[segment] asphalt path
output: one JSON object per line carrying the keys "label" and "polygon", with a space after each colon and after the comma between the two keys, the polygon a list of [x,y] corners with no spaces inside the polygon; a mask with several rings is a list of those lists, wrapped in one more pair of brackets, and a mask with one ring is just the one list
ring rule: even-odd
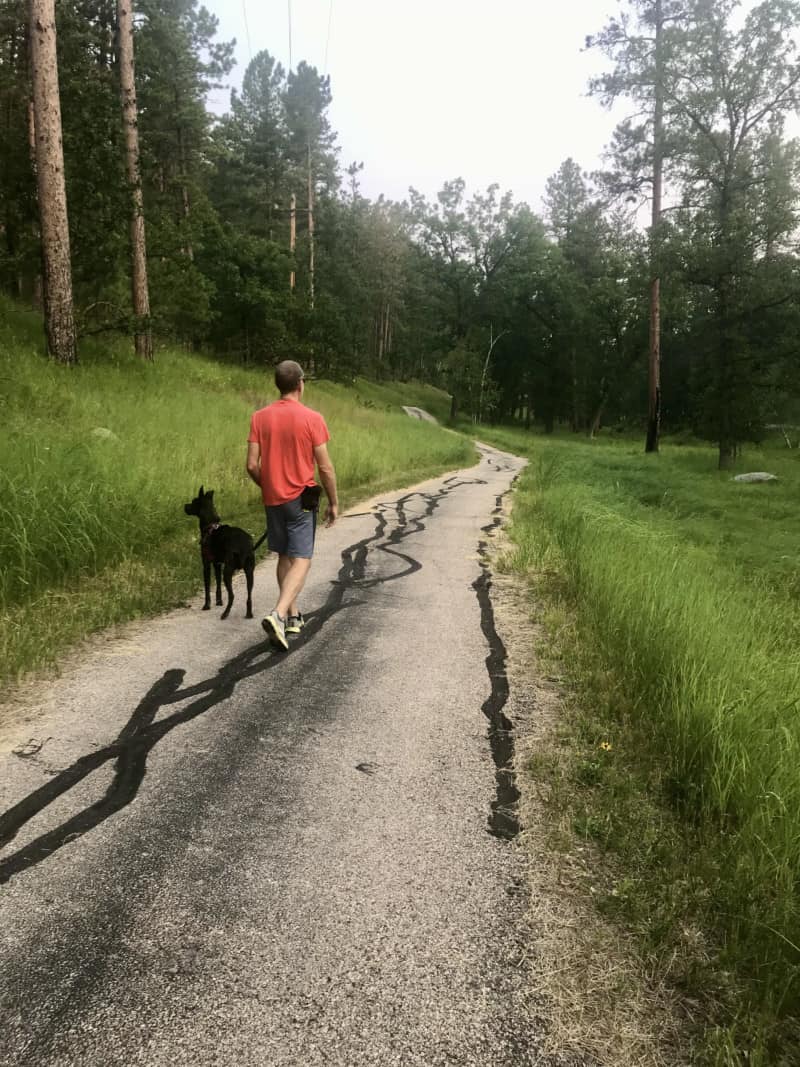
{"label": "asphalt path", "polygon": [[274,602],[273,562],[267,560],[256,572],[255,620],[245,620],[242,582],[229,620],[198,610],[202,601],[115,634],[69,664],[59,679],[38,686],[0,731],[0,1064],[185,1065],[538,1064],[539,1024],[526,966],[525,865],[514,831],[514,786],[509,765],[514,726],[502,714],[507,691],[503,644],[493,619],[485,544],[522,460],[482,447],[478,466],[369,502],[322,532],[303,604],[309,623],[288,654],[271,650],[257,620]]}

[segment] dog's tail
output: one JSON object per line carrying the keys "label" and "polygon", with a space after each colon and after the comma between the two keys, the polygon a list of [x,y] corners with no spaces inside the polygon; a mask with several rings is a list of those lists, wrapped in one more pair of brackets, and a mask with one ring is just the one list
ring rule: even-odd
{"label": "dog's tail", "polygon": [[265,530],[261,537],[256,541],[253,547],[253,551],[257,550],[267,537],[267,531]]}

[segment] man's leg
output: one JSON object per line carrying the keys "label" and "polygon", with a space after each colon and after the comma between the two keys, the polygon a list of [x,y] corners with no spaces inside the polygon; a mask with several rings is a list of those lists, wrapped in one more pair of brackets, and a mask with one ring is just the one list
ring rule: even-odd
{"label": "man's leg", "polygon": [[280,617],[285,620],[289,615],[299,615],[297,599],[304,586],[311,564],[311,559],[299,557],[280,555],[277,566],[277,577],[279,588],[279,598],[275,609]]}
{"label": "man's leg", "polygon": [[[278,558],[276,570],[277,579],[279,594],[279,599],[285,583],[285,582],[291,563],[290,557],[280,554]],[[290,613],[292,608],[297,605],[293,603],[290,607]]]}
{"label": "man's leg", "polygon": [[280,506],[268,509],[268,527],[270,531],[270,547],[278,552],[278,560],[276,572],[279,589],[279,597],[275,608],[261,623],[273,646],[288,650],[287,633],[299,633],[302,626],[297,600],[303,588],[310,568],[314,545],[315,513],[304,512],[299,498]]}

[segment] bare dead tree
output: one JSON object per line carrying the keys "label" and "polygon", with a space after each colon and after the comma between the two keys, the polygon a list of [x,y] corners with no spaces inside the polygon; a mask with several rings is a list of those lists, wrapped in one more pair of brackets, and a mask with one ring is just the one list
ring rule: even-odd
{"label": "bare dead tree", "polygon": [[501,331],[496,337],[493,334],[493,327],[490,323],[490,341],[483,367],[480,386],[478,413],[478,423],[482,423],[485,382],[489,364],[493,350],[498,342],[508,331],[506,330]]}

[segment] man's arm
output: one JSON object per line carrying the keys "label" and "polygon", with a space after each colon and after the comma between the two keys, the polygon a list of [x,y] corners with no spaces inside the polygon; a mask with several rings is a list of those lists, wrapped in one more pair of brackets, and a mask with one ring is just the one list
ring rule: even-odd
{"label": "man's arm", "polygon": [[325,443],[314,447],[314,455],[318,470],[320,480],[325,491],[328,501],[325,517],[325,524],[329,527],[334,524],[338,516],[338,498],[335,471]]}
{"label": "man's arm", "polygon": [[248,442],[248,447],[246,467],[248,473],[251,479],[261,488],[261,461],[260,444],[257,442]]}

